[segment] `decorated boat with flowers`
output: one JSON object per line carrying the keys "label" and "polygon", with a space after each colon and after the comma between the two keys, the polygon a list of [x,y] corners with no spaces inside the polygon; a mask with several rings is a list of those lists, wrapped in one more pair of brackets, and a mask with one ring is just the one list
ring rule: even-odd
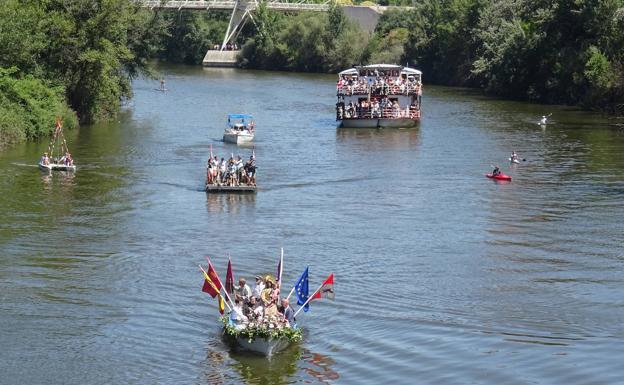
{"label": "decorated boat with flowers", "polygon": [[[268,357],[285,349],[290,345],[302,340],[303,332],[296,322],[296,317],[301,311],[308,312],[311,301],[324,298],[334,299],[333,282],[333,274],[330,274],[320,287],[309,296],[308,287],[309,267],[305,269],[287,296],[283,296],[280,290],[282,286],[283,250],[279,260],[276,276],[256,276],[256,284],[252,291],[244,278],[240,277],[235,287],[231,260],[228,261],[225,284],[223,285],[209,258],[207,270],[200,266],[204,279],[202,290],[218,300],[218,306],[223,326],[223,337],[234,349],[262,354]],[[296,312],[291,306],[289,301],[293,293],[299,306]]]}
{"label": "decorated boat with flowers", "polygon": [[283,350],[292,344],[302,340],[302,329],[295,326],[291,327],[276,319],[271,322],[250,322],[242,324],[242,328],[229,318],[226,319],[222,318],[224,323],[223,334],[224,338],[236,349],[261,354],[266,356],[270,356]]}
{"label": "decorated boat with flowers", "polygon": [[336,119],[341,127],[354,128],[382,128],[386,127],[407,128],[415,126],[421,119],[422,72],[416,69],[398,65],[386,64],[373,64],[348,69],[340,72],[337,87]]}
{"label": "decorated boat with flowers", "polygon": [[67,146],[67,144],[62,131],[62,120],[57,117],[54,134],[46,151],[40,159],[38,165],[39,169],[43,171],[50,172],[54,170],[74,172],[77,169]]}

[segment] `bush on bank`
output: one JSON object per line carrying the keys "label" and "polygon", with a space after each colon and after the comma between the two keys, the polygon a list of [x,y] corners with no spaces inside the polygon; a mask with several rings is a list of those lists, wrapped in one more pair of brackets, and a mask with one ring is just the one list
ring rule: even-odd
{"label": "bush on bank", "polygon": [[30,75],[16,77],[17,68],[0,68],[0,145],[43,136],[51,134],[54,130],[56,117],[61,117],[64,123],[64,127],[73,128],[77,126],[77,119],[75,113],[70,109],[65,101],[63,87],[54,87],[47,83]]}

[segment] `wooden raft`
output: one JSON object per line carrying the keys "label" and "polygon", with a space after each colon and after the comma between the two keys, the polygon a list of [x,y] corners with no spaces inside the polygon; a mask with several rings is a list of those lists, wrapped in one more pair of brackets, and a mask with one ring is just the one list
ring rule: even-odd
{"label": "wooden raft", "polygon": [[206,184],[205,189],[207,193],[230,193],[228,192],[237,193],[255,193],[258,187],[254,185],[248,185],[230,186],[224,185]]}

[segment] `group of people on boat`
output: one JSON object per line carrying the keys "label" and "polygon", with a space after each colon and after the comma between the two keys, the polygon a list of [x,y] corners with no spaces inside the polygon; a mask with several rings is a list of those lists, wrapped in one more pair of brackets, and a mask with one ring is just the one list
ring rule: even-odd
{"label": "group of people on boat", "polygon": [[210,156],[207,165],[207,177],[206,184],[212,184],[230,186],[238,186],[242,184],[255,186],[256,182],[256,167],[255,158],[252,154],[248,161],[244,162],[240,155],[236,157],[232,156],[227,160],[223,157],[219,160],[218,156]]}
{"label": "group of people on boat", "polygon": [[251,132],[249,133],[253,133],[255,125],[253,121],[250,121],[246,123],[244,119],[239,123],[233,124],[232,125],[229,119],[228,120],[228,129],[241,132],[245,130]]}
{"label": "group of people on boat", "polygon": [[284,298],[280,297],[280,291],[275,281],[270,275],[264,277],[258,276],[255,277],[255,284],[253,289],[248,285],[245,278],[240,278],[237,286],[234,287],[234,306],[230,314],[230,322],[238,328],[245,328],[251,323],[258,325],[266,325],[270,327],[280,328],[289,327],[296,327],[296,321],[294,317],[295,311],[290,305],[288,298]]}
{"label": "group of people on boat", "polygon": [[373,74],[373,76],[359,76],[353,75],[339,76],[337,83],[337,91],[339,95],[367,94],[378,95],[416,94],[420,95],[422,92],[421,81],[412,76],[382,76]]}
{"label": "group of people on boat", "polygon": [[49,157],[47,151],[46,153],[45,151],[40,160],[40,164],[47,166],[51,164],[52,163],[57,164],[61,164],[67,166],[72,166],[74,161],[73,160],[70,153],[66,152],[64,156],[59,159],[52,159]]}
{"label": "group of people on boat", "polygon": [[338,119],[363,118],[409,118],[414,119],[419,117],[419,107],[416,101],[413,101],[411,105],[402,108],[398,101],[383,96],[381,97],[361,100],[356,103],[352,101],[345,106],[343,102],[338,102]]}

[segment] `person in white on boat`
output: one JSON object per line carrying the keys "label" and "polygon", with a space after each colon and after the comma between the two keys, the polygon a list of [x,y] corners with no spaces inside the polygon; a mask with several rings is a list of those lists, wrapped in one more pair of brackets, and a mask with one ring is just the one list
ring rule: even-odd
{"label": "person in white on boat", "polygon": [[45,152],[41,158],[40,161],[41,164],[45,165],[49,165],[50,163],[50,159],[47,152]]}
{"label": "person in white on boat", "polygon": [[518,160],[518,155],[514,152],[516,151],[512,151],[510,159],[511,162],[517,162]]}
{"label": "person in white on boat", "polygon": [[234,304],[230,313],[229,317],[232,324],[234,324],[237,329],[243,329],[246,327],[245,323],[248,322],[248,317],[244,315],[243,310],[242,300],[238,298],[235,298]]}
{"label": "person in white on boat", "polygon": [[540,124],[542,125],[546,125],[547,123],[547,118],[546,116],[542,116],[541,121],[540,119]]}
{"label": "person in white on boat", "polygon": [[240,278],[238,283],[240,284],[234,288],[234,290],[235,294],[244,300],[248,300],[252,295],[252,292],[249,286],[246,282],[246,278]]}
{"label": "person in white on boat", "polygon": [[219,165],[219,179],[222,184],[223,184],[227,169],[227,164],[224,158],[222,157],[220,162]]}
{"label": "person in white on boat", "polygon": [[257,299],[259,299],[263,290],[264,290],[265,286],[264,282],[261,276],[256,276],[255,279],[255,284],[252,295]]}
{"label": "person in white on boat", "polygon": [[264,308],[261,303],[256,297],[253,296],[249,298],[248,304],[244,308],[244,310],[246,310],[247,317],[250,319],[256,319],[263,316],[264,314]]}

